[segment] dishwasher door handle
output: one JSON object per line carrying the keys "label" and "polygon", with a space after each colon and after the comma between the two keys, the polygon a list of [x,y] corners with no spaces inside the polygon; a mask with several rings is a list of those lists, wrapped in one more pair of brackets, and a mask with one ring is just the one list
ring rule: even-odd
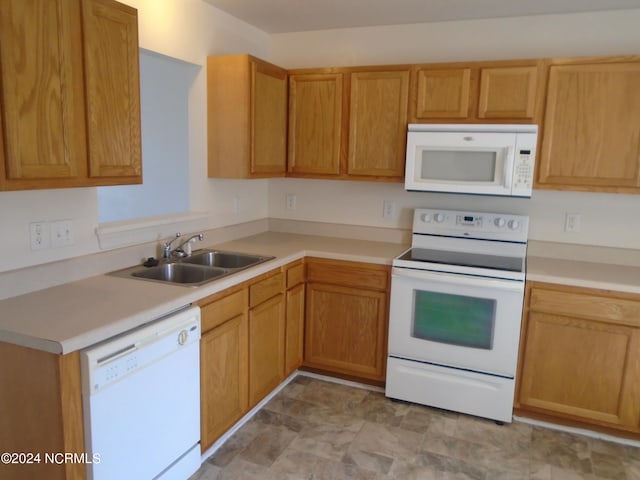
{"label": "dishwasher door handle", "polygon": [[103,365],[117,359],[134,351],[138,348],[138,344],[132,344],[125,347],[98,359],[95,363],[99,366]]}

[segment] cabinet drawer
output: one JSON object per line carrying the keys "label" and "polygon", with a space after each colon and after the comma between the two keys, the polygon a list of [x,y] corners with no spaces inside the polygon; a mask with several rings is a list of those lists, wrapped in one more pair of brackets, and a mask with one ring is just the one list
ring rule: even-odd
{"label": "cabinet drawer", "polygon": [[225,295],[218,299],[208,303],[201,303],[201,314],[202,332],[204,333],[213,328],[243,313],[244,313],[247,303],[246,297],[247,293],[246,287],[233,293]]}
{"label": "cabinet drawer", "polygon": [[307,281],[349,286],[368,289],[379,290],[386,290],[388,286],[389,272],[389,267],[382,265],[366,264],[357,262],[337,261],[331,261],[320,259],[315,259],[307,262]]}
{"label": "cabinet drawer", "polygon": [[286,288],[289,289],[299,284],[304,282],[305,267],[303,263],[299,263],[286,269]]}
{"label": "cabinet drawer", "polygon": [[640,328],[640,296],[637,300],[607,296],[603,292],[596,290],[584,290],[579,292],[573,291],[551,290],[533,287],[531,291],[529,305],[530,310],[570,316],[632,326]]}
{"label": "cabinet drawer", "polygon": [[249,307],[252,308],[257,305],[258,305],[279,293],[282,293],[284,289],[284,274],[281,272],[275,274],[253,284],[249,288]]}

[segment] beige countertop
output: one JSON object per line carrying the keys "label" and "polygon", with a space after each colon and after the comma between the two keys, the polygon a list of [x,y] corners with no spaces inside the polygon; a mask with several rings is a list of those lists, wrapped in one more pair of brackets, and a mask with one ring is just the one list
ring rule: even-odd
{"label": "beige countertop", "polygon": [[575,286],[640,294],[640,267],[562,259],[527,256],[527,280]]}
{"label": "beige countertop", "polygon": [[284,233],[267,232],[238,240],[209,246],[222,249],[277,257],[275,259],[199,287],[189,287],[101,275],[10,298],[0,301],[0,340],[54,353],[69,353],[100,342],[149,322],[200,299],[305,256],[313,256],[390,265],[392,259],[408,247],[402,244]]}
{"label": "beige countertop", "polygon": [[589,246],[530,241],[527,256],[527,280],[607,290],[611,290],[629,293],[640,294],[640,250]]}

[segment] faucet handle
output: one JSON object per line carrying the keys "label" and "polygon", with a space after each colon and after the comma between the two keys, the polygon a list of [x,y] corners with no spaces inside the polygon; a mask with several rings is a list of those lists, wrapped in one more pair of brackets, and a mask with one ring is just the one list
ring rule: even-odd
{"label": "faucet handle", "polygon": [[170,258],[171,254],[171,245],[176,239],[180,238],[182,234],[178,231],[175,236],[171,239],[164,242],[162,246],[162,258],[166,260]]}
{"label": "faucet handle", "polygon": [[201,233],[194,235],[188,239],[184,242],[182,244],[180,247],[183,251],[186,256],[191,255],[192,251],[192,247],[191,242],[196,240],[201,241],[205,240],[204,239],[204,235]]}

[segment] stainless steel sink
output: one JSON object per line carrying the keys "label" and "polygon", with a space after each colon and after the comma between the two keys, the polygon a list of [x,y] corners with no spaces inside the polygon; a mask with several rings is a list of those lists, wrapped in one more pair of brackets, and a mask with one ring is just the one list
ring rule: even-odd
{"label": "stainless steel sink", "polygon": [[258,264],[273,257],[269,257],[214,250],[199,250],[189,257],[185,258],[182,262],[189,264],[195,264],[228,269],[239,269]]}
{"label": "stainless steel sink", "polygon": [[180,263],[167,263],[152,267],[146,268],[131,273],[131,276],[141,278],[166,282],[184,284],[199,284],[204,283],[228,273],[228,270],[217,268],[205,268],[195,265]]}
{"label": "stainless steel sink", "polygon": [[188,286],[199,286],[274,258],[269,256],[264,256],[216,250],[203,249],[196,251],[190,256],[150,267],[140,265],[109,273],[115,276]]}

